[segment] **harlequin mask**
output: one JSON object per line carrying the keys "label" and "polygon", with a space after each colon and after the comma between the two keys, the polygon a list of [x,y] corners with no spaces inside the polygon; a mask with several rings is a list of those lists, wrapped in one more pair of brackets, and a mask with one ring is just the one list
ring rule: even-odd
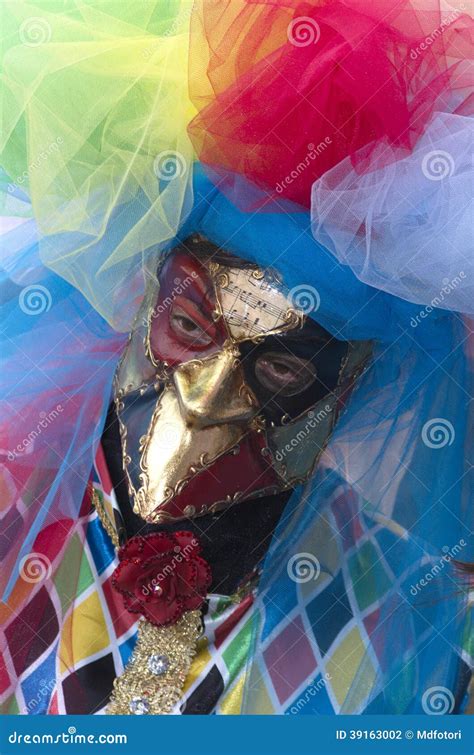
{"label": "harlequin mask", "polygon": [[332,429],[344,397],[371,351],[368,342],[346,343],[333,338],[298,307],[278,275],[227,255],[197,234],[167,255],[158,272],[158,279],[150,282],[138,321],[116,375],[116,405],[120,426],[124,466],[135,512],[149,523],[164,523],[214,512],[240,501],[292,488],[311,474]]}

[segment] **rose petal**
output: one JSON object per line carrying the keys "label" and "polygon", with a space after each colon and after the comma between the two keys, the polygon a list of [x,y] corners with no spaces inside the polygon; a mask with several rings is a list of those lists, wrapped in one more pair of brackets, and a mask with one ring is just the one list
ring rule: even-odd
{"label": "rose petal", "polygon": [[197,568],[194,561],[184,561],[179,567],[177,575],[177,592],[180,597],[186,597],[194,595],[197,591],[196,588]]}
{"label": "rose petal", "polygon": [[112,577],[112,584],[117,590],[123,593],[133,593],[137,577],[137,574],[140,574],[140,567],[135,560],[125,559],[127,560],[122,560],[114,571]]}
{"label": "rose petal", "polygon": [[147,601],[152,599],[153,592],[152,594],[153,584],[151,583],[151,579],[147,574],[137,580],[134,587],[134,594],[137,600],[141,602]]}
{"label": "rose petal", "polygon": [[176,600],[169,604],[164,601],[146,604],[143,609],[143,615],[152,623],[159,626],[175,623],[180,618],[183,613],[183,607],[180,601]]}
{"label": "rose petal", "polygon": [[123,598],[124,606],[129,612],[143,614],[143,607],[141,601],[137,600],[135,596],[130,596],[124,593]]}
{"label": "rose petal", "polygon": [[135,536],[129,540],[121,547],[118,553],[119,561],[140,557],[142,556],[142,552],[145,545],[145,538],[141,536]]}
{"label": "rose petal", "polygon": [[164,581],[170,579],[174,581],[177,579],[176,572],[178,565],[176,559],[169,554],[166,554],[162,557],[153,557],[144,564],[144,571],[146,575],[149,575],[150,580],[154,578],[162,584]]}
{"label": "rose petal", "polygon": [[197,568],[196,587],[199,592],[205,595],[209,589],[211,585],[212,579],[212,573],[211,569],[209,565],[205,560],[200,557],[196,557],[194,560],[194,564],[195,564]]}
{"label": "rose petal", "polygon": [[[170,551],[157,555],[153,555],[142,562],[141,567],[142,570],[148,572],[154,571],[157,573],[161,573],[165,574],[174,572],[173,564],[174,554]],[[169,565],[170,568],[165,568]]]}
{"label": "rose petal", "polygon": [[165,553],[173,551],[177,544],[173,536],[163,532],[159,532],[148,535],[144,539],[145,543],[142,553],[142,558],[146,560],[154,556],[159,556]]}
{"label": "rose petal", "polygon": [[[166,577],[161,580],[152,581],[155,577],[151,575],[147,575],[146,577],[138,580],[135,589],[135,596],[140,600],[147,603],[151,602],[155,602],[160,600],[164,600],[169,603],[175,599],[176,595],[176,580]],[[154,592],[153,588],[158,585],[161,588],[161,592]]]}
{"label": "rose petal", "polygon": [[193,561],[192,564],[195,570],[195,574],[194,589],[184,596],[183,597],[184,606],[185,610],[194,610],[200,608],[205,599],[208,590],[210,586],[212,577],[210,568],[205,560],[197,556]]}

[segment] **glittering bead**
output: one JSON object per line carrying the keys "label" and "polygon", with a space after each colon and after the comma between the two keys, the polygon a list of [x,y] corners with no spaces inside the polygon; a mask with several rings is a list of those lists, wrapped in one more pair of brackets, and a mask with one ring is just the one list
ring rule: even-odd
{"label": "glittering bead", "polygon": [[166,673],[169,668],[169,661],[167,656],[156,654],[152,654],[148,659],[148,668],[151,673],[156,676],[160,676]]}
{"label": "glittering bead", "polygon": [[118,715],[152,715],[169,714],[179,702],[202,629],[202,619],[200,610],[193,610],[185,613],[175,624],[167,626],[156,626],[143,619],[139,621],[137,643],[131,659],[121,676],[115,679],[111,697],[106,713]]}
{"label": "glittering bead", "polygon": [[137,715],[147,715],[150,711],[150,706],[148,700],[144,697],[133,697],[129,704],[129,708],[132,714]]}

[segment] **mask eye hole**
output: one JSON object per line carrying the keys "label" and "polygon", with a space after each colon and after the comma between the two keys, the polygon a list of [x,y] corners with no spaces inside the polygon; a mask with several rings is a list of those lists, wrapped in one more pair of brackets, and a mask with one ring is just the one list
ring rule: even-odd
{"label": "mask eye hole", "polygon": [[179,306],[174,306],[170,316],[170,324],[171,328],[180,341],[189,344],[199,346],[206,346],[212,344],[212,338],[202,327]]}
{"label": "mask eye hole", "polygon": [[269,352],[259,356],[255,364],[255,374],[261,385],[272,392],[285,396],[297,395],[305,390],[315,381],[317,374],[316,369],[310,361],[299,358],[290,354],[284,354],[276,352]]}

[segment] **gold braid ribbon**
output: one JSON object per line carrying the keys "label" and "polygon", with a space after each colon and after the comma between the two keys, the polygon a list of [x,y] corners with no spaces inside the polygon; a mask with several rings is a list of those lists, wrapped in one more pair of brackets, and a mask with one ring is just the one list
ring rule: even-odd
{"label": "gold braid ribbon", "polygon": [[[157,715],[170,713],[181,697],[186,678],[196,651],[197,642],[202,633],[202,619],[200,610],[193,610],[185,613],[175,624],[167,626],[156,626],[142,618],[139,622],[137,642],[131,658],[121,676],[115,679],[112,694],[105,713],[117,715],[141,715],[148,714]],[[117,550],[119,545],[117,532],[106,511],[100,496],[92,487],[92,501],[101,522]]]}
{"label": "gold braid ribbon", "polygon": [[154,715],[169,714],[181,697],[186,678],[196,651],[196,644],[202,632],[202,619],[200,610],[187,611],[174,625],[162,627],[156,626],[141,618],[139,623],[137,643],[130,660],[123,674],[115,679],[113,691],[106,713],[118,715],[139,714],[150,714]]}

